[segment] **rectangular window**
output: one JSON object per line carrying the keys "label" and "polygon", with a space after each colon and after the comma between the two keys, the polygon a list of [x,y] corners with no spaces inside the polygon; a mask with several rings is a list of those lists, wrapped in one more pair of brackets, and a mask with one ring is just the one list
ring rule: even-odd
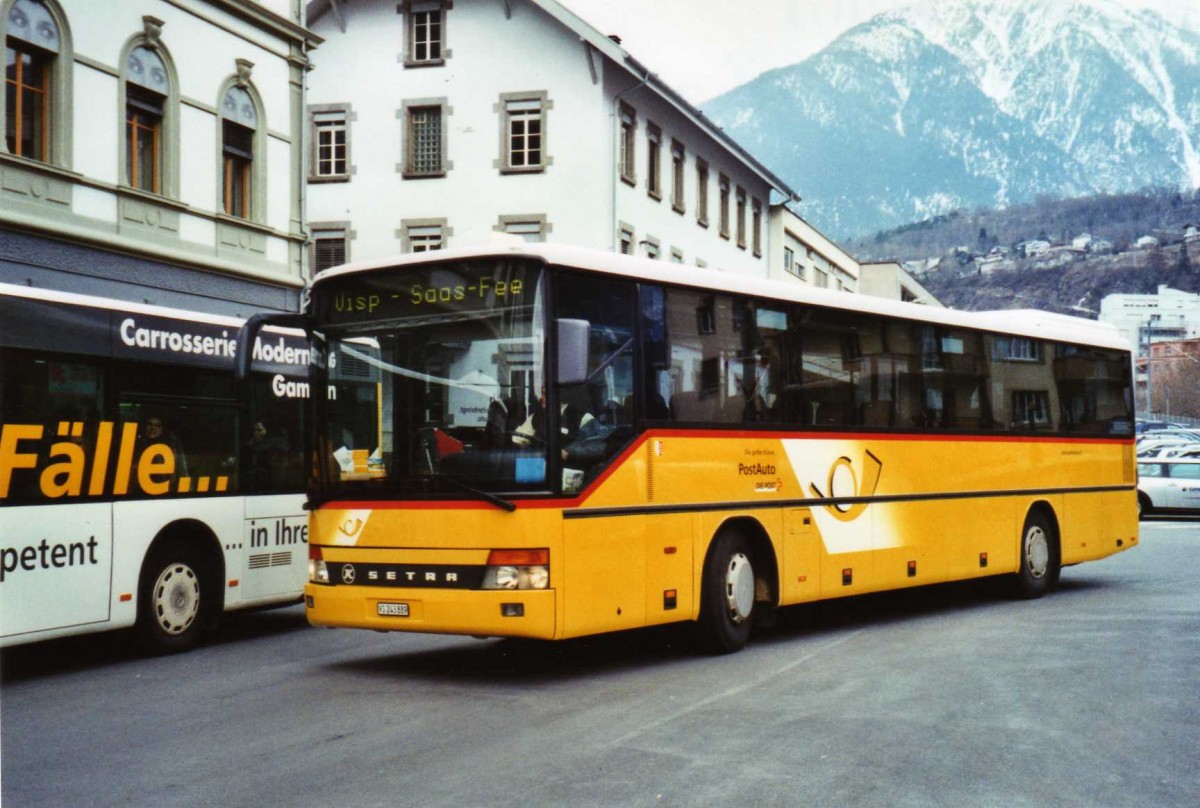
{"label": "rectangular window", "polygon": [[224,212],[230,215],[245,218],[251,217],[253,150],[253,130],[226,119],[223,123],[223,160]]}
{"label": "rectangular window", "polygon": [[648,174],[647,187],[648,195],[660,201],[662,197],[661,174],[661,144],[662,138],[661,129],[653,124],[647,124],[647,135],[648,159],[647,166]]}
{"label": "rectangular window", "polygon": [[6,93],[6,144],[10,153],[38,161],[47,161],[49,155],[50,59],[31,49],[27,50],[10,39],[7,50]]}
{"label": "rectangular window", "polygon": [[533,243],[544,242],[547,228],[544,215],[535,218],[501,217],[501,224],[499,228],[505,233],[519,237],[526,242]]}
{"label": "rectangular window", "polygon": [[543,98],[527,98],[523,99],[509,99],[504,102],[505,169],[520,171],[540,171],[545,165],[544,145],[545,123],[545,106]]}
{"label": "rectangular window", "polygon": [[790,247],[785,247],[783,253],[783,267],[786,272],[793,274],[797,274],[794,252]]}
{"label": "rectangular window", "polygon": [[347,114],[347,110],[332,110],[312,112],[313,138],[313,150],[312,176],[319,178],[349,178],[349,144]]}
{"label": "rectangular window", "polygon": [[428,10],[410,11],[408,15],[409,31],[407,66],[416,66],[443,63],[444,36],[443,31],[444,21],[442,8]]}
{"label": "rectangular window", "polygon": [[708,193],[709,171],[708,164],[704,161],[697,158],[696,166],[697,194],[696,192],[697,219],[698,224],[703,227],[708,227],[709,222],[708,203]]}
{"label": "rectangular window", "polygon": [[661,243],[658,239],[651,236],[646,236],[641,243],[645,251],[645,254],[648,258],[656,260],[660,257]]}
{"label": "rectangular window", "polygon": [[746,193],[740,186],[736,190],[736,246],[741,249],[746,249]]}
{"label": "rectangular window", "polygon": [[409,176],[440,176],[444,174],[442,145],[443,141],[442,112],[440,106],[408,107],[408,160],[405,174]]}
{"label": "rectangular window", "polygon": [[620,175],[622,180],[631,185],[636,185],[636,170],[635,166],[636,152],[636,112],[632,107],[622,104],[620,110],[621,131],[620,154]]}
{"label": "rectangular window", "polygon": [[436,225],[428,225],[426,226],[410,226],[407,230],[408,252],[416,253],[444,249],[442,226]]}
{"label": "rectangular window", "polygon": [[620,253],[626,255],[632,255],[634,251],[635,240],[635,232],[632,227],[623,225],[620,230]]}
{"label": "rectangular window", "polygon": [[995,337],[992,344],[992,361],[1040,361],[1042,357],[1041,352],[1041,343],[1034,339],[1023,337]]}
{"label": "rectangular window", "polygon": [[346,263],[347,257],[347,242],[345,230],[313,230],[313,256],[312,271],[314,275],[321,271]]}
{"label": "rectangular window", "polygon": [[752,201],[752,250],[755,257],[762,257],[762,203],[756,199]]}
{"label": "rectangular window", "polygon": [[160,193],[160,172],[161,139],[164,97],[127,83],[126,147],[127,181],[131,187],[151,193]]}
{"label": "rectangular window", "polygon": [[684,172],[685,150],[684,145],[673,139],[671,146],[672,164],[672,208],[676,213],[685,213]]}
{"label": "rectangular window", "polygon": [[730,182],[728,178],[723,175],[719,175],[719,234],[721,238],[730,239]]}
{"label": "rectangular window", "polygon": [[670,254],[670,263],[683,264],[684,262],[684,255],[682,249],[672,246]]}

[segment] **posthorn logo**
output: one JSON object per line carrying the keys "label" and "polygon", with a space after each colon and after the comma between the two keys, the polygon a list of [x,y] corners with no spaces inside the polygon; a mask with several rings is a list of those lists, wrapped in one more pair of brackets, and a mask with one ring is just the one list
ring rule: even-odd
{"label": "posthorn logo", "polygon": [[355,567],[351,564],[346,564],[342,566],[341,576],[342,582],[346,584],[353,584],[355,580]]}

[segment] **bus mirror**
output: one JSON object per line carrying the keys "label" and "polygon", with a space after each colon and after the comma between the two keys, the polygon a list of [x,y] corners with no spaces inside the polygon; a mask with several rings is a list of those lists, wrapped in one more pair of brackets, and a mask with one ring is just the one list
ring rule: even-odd
{"label": "bus mirror", "polygon": [[238,381],[248,378],[253,360],[253,348],[259,333],[263,327],[267,325],[299,329],[308,331],[309,325],[308,316],[297,313],[266,312],[253,315],[241,326],[238,333],[235,372]]}
{"label": "bus mirror", "polygon": [[587,320],[569,319],[557,319],[558,358],[557,381],[559,385],[570,385],[584,383],[587,379],[588,343],[590,324]]}

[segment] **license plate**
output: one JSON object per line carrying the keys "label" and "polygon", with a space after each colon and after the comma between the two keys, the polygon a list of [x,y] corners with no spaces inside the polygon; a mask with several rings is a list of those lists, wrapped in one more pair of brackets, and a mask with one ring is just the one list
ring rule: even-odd
{"label": "license plate", "polygon": [[409,617],[409,603],[395,603],[381,602],[377,604],[377,615],[384,616]]}

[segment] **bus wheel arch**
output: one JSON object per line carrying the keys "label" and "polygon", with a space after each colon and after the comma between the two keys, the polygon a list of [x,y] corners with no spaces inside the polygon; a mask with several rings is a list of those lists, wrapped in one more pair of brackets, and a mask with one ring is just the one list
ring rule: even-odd
{"label": "bus wheel arch", "polygon": [[159,654],[174,653],[190,649],[198,643],[204,631],[213,626],[223,609],[224,559],[219,541],[208,527],[195,520],[180,520],[163,528],[154,539],[144,558],[139,576],[135,633],[140,644],[149,652]]}
{"label": "bus wheel arch", "polygon": [[1015,592],[1020,597],[1031,599],[1040,597],[1054,589],[1058,582],[1062,564],[1060,527],[1054,509],[1046,501],[1037,501],[1027,511],[1018,541],[1018,569],[1014,576]]}
{"label": "bus wheel arch", "polygon": [[773,611],[778,601],[777,561],[767,533],[757,521],[749,518],[736,518],[727,521],[720,526],[707,548],[701,581],[700,611],[695,628],[697,641],[702,650],[716,655],[739,651],[747,642],[754,623]]}

